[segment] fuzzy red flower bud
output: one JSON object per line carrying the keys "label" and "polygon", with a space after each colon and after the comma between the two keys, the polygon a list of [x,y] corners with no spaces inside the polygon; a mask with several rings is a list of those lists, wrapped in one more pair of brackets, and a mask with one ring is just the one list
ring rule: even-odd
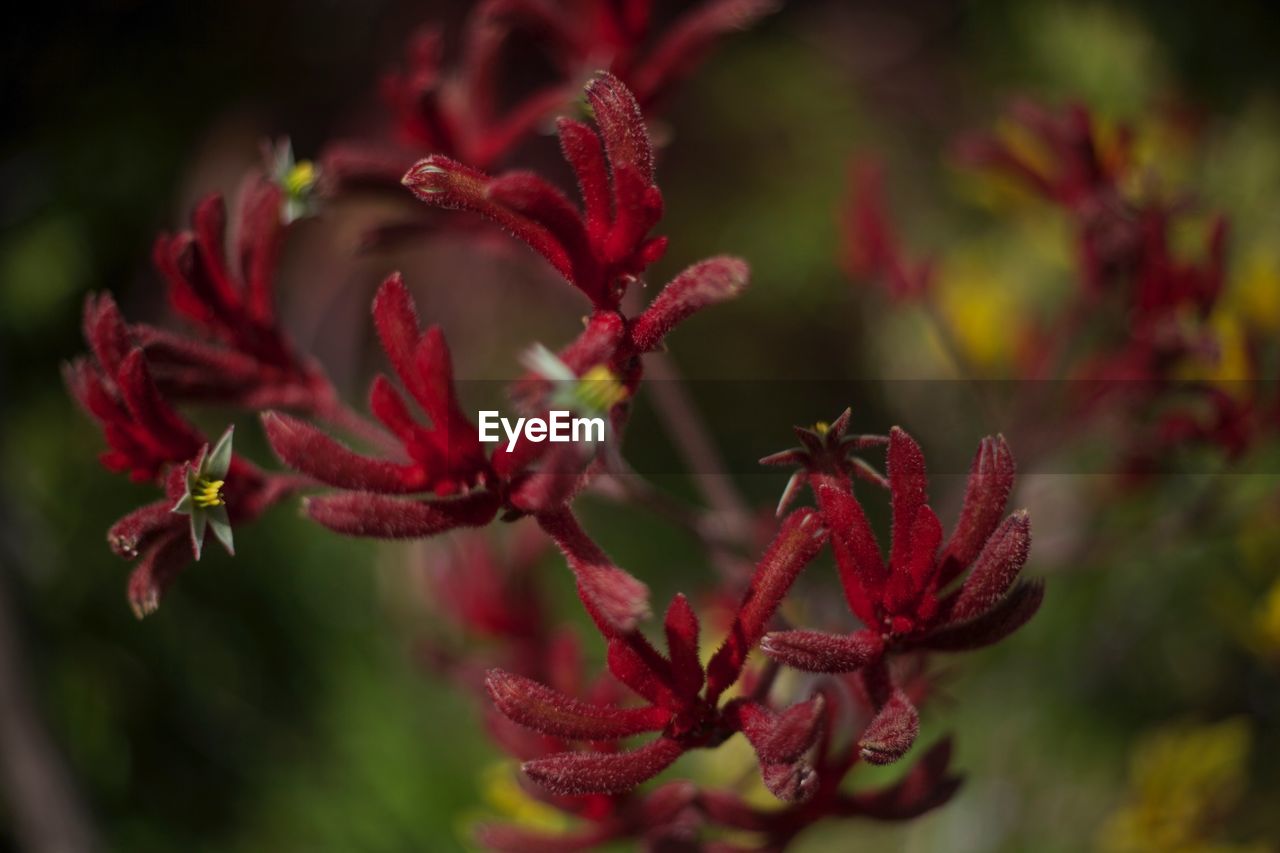
{"label": "fuzzy red flower bud", "polygon": [[226,204],[219,194],[210,195],[199,201],[192,215],[190,230],[173,235],[161,235],[154,244],[153,261],[167,283],[169,298],[174,308],[218,344],[192,341],[154,327],[138,326],[137,335],[154,366],[157,383],[168,393],[191,399],[212,399],[248,406],[288,406],[316,411],[332,404],[332,390],[316,364],[300,356],[277,319],[274,291],[276,269],[285,233],[282,188],[262,174],[252,173],[244,183],[230,228]]}
{"label": "fuzzy red flower bud", "polygon": [[404,500],[368,492],[350,492],[308,498],[303,506],[311,519],[336,532],[348,535],[392,539],[425,538],[454,528],[482,526],[494,518],[499,507],[498,497],[488,492],[477,492],[458,497],[431,501]]}
{"label": "fuzzy red flower bud", "polygon": [[919,731],[919,718],[917,710],[903,691],[895,690],[864,731],[858,741],[858,747],[863,758],[873,764],[890,764],[901,758],[914,743]]}
{"label": "fuzzy red flower bud", "polygon": [[745,262],[735,258],[718,257],[702,261],[688,268],[671,281],[633,323],[631,330],[632,343],[637,352],[647,352],[659,347],[663,339],[676,325],[703,308],[737,296],[746,286],[750,270]]}
{"label": "fuzzy red flower bud", "polygon": [[322,483],[344,489],[392,493],[413,493],[428,489],[429,481],[421,467],[368,458],[355,453],[310,424],[289,416],[269,411],[262,415],[263,425],[272,447],[283,462],[296,470],[304,471]]}
{"label": "fuzzy red flower bud", "polygon": [[572,740],[611,740],[648,732],[661,731],[670,717],[670,712],[657,706],[634,709],[625,709],[585,702],[566,696],[527,678],[498,670],[489,670],[484,685],[498,709],[514,722],[545,734]]}
{"label": "fuzzy red flower bud", "polygon": [[826,541],[827,531],[817,513],[806,508],[795,511],[784,520],[777,535],[757,565],[751,582],[725,641],[712,658],[707,669],[708,694],[714,700],[737,679],[751,648],[757,643],[791,585],[804,567],[816,556]]}
{"label": "fuzzy red flower bud", "polygon": [[1016,466],[1012,453],[1003,436],[983,438],[971,466],[961,511],[954,530],[944,550],[940,572],[941,583],[948,583],[974,561],[1000,522],[1015,482]]}
{"label": "fuzzy red flower bud", "polygon": [[949,613],[950,619],[961,620],[972,618],[987,612],[1003,598],[1018,577],[1028,557],[1030,546],[1030,522],[1026,510],[1015,513],[1006,519],[987,540]]}
{"label": "fuzzy red flower bud", "polygon": [[[505,229],[544,257],[563,276],[601,308],[617,308],[628,281],[660,257],[666,241],[646,236],[662,216],[662,196],[654,182],[653,153],[645,123],[633,96],[617,78],[602,72],[585,89],[599,131],[578,123],[562,123],[563,149],[578,177],[585,210],[578,210],[554,187],[530,173],[510,173],[495,177],[439,154],[417,162],[402,181],[420,200],[437,207],[463,209],[479,214]],[[609,205],[602,201],[605,187],[609,187]]]}
{"label": "fuzzy red flower bud", "polygon": [[554,794],[573,796],[589,794],[616,794],[628,791],[658,774],[683,754],[685,749],[679,742],[666,738],[660,738],[632,751],[606,753],[594,752],[568,752],[526,762],[522,769],[531,779]]}
{"label": "fuzzy red flower bud", "polygon": [[[1040,601],[1033,595],[1019,600],[1019,607],[1006,614],[1002,599],[1023,568],[1030,545],[1029,521],[1025,513],[1016,514],[996,529],[1012,485],[1013,459],[1001,439],[988,439],[979,450],[969,480],[960,520],[945,553],[939,556],[943,528],[927,502],[927,481],[922,450],[904,431],[895,427],[890,434],[887,455],[887,475],[892,512],[892,543],[887,566],[864,512],[845,481],[825,475],[814,480],[819,506],[829,529],[842,583],[851,611],[874,632],[883,633],[890,644],[917,645],[945,628],[942,641],[958,648],[977,647],[1009,634],[1029,618]],[[972,567],[974,571],[960,592],[940,601],[940,595],[953,579]],[[796,654],[797,664],[810,665],[818,662],[801,651],[781,648],[781,655]],[[1001,612],[960,631],[960,624],[976,620],[985,606]],[[955,613],[955,601],[964,598],[962,611]],[[973,553],[974,541],[982,542],[982,551]],[[942,576],[944,565],[953,576]]]}
{"label": "fuzzy red flower bud", "polygon": [[613,563],[603,551],[586,535],[568,509],[538,515],[539,522],[561,549],[577,581],[580,595],[607,636],[631,632],[649,613],[648,590],[644,584]]}
{"label": "fuzzy red flower bud", "polygon": [[607,651],[607,665],[610,672],[617,680],[654,705],[665,707],[675,707],[678,703],[671,685],[671,680],[660,658],[655,662],[656,651],[650,655],[651,647],[643,646],[644,654],[632,644],[623,639],[610,639]]}
{"label": "fuzzy red flower bud", "polygon": [[809,630],[795,630],[769,633],[761,641],[760,648],[765,654],[783,664],[799,670],[817,673],[853,672],[879,660],[884,651],[884,644],[879,635],[872,631],[864,629],[849,635],[841,635]]}
{"label": "fuzzy red flower bud", "polygon": [[1019,582],[997,605],[983,614],[968,620],[945,623],[920,637],[906,641],[903,647],[928,649],[947,652],[966,651],[986,647],[1002,640],[1024,625],[1036,612],[1043,600],[1045,586],[1041,580]]}
{"label": "fuzzy red flower bud", "polygon": [[705,677],[699,654],[699,625],[697,617],[684,595],[678,594],[672,600],[665,617],[664,626],[671,666],[673,687],[680,695],[686,698],[696,696],[703,686]]}

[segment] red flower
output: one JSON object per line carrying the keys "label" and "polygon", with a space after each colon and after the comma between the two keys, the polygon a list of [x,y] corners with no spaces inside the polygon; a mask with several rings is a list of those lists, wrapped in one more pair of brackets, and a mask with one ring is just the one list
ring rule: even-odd
{"label": "red flower", "polygon": [[934,266],[931,260],[916,262],[909,258],[901,247],[902,240],[890,216],[884,196],[882,165],[861,159],[851,166],[847,207],[843,213],[844,247],[843,266],[851,279],[874,282],[884,288],[892,299],[899,301],[912,301],[926,298],[934,282]]}
{"label": "red flower", "polygon": [[[876,764],[897,760],[911,745],[918,729],[917,714],[908,696],[895,685],[885,662],[887,654],[920,650],[955,651],[979,648],[997,642],[1021,627],[1039,609],[1044,587],[1036,582],[1017,582],[1030,548],[1029,518],[1019,511],[1001,521],[1014,479],[1014,460],[1002,437],[983,439],[973,463],[960,518],[946,542],[939,519],[927,503],[927,482],[923,455],[915,440],[896,427],[890,433],[887,455],[887,476],[892,508],[892,542],[887,562],[848,478],[815,471],[809,477],[831,539],[847,604],[865,627],[847,636],[800,629],[766,635],[760,645],[767,655],[786,665],[812,672],[861,672],[876,715],[860,741],[863,757]],[[952,592],[950,587],[967,571],[964,582]]]}
{"label": "red flower", "polygon": [[647,236],[663,214],[662,195],[655,183],[653,151],[639,107],[632,95],[618,79],[602,73],[585,90],[600,132],[567,117],[558,121],[562,148],[579,181],[583,210],[576,209],[558,189],[533,173],[515,172],[493,177],[442,155],[434,155],[415,164],[402,180],[420,199],[436,207],[463,209],[480,214],[525,242],[601,309],[617,309],[627,285],[665,252],[667,239]]}
{"label": "red flower", "polygon": [[776,0],[708,0],[685,10],[655,37],[652,31],[651,0],[588,0],[579,3],[568,0],[501,0],[493,6],[542,36],[548,50],[568,80],[579,78],[585,69],[606,68],[629,86],[646,113],[688,75],[719,40],[732,31],[744,29],[779,6]]}
{"label": "red flower", "polygon": [[[661,194],[654,182],[652,149],[636,101],[617,79],[604,74],[586,88],[600,131],[566,119],[560,122],[565,154],[578,173],[586,210],[579,212],[557,190],[533,174],[515,173],[492,178],[444,157],[433,156],[417,164],[404,180],[420,198],[438,206],[467,208],[492,219],[537,250],[596,305],[583,333],[558,354],[564,368],[579,378],[600,367],[629,394],[641,378],[640,356],[659,347],[673,327],[700,309],[737,295],[747,283],[748,267],[736,258],[712,258],[691,266],[670,282],[638,317],[627,319],[618,310],[625,288],[665,247],[665,239],[646,236],[661,214]],[[375,381],[371,395],[372,412],[398,440],[407,460],[375,459],[355,453],[299,419],[268,412],[263,418],[272,446],[287,465],[349,493],[311,499],[308,514],[330,528],[347,534],[396,538],[429,536],[454,527],[485,525],[504,507],[507,517],[550,511],[565,504],[588,481],[598,450],[586,455],[574,444],[556,449],[522,440],[486,458],[475,427],[463,414],[453,387],[452,366],[442,332],[434,327],[421,334],[409,294],[397,275],[381,287],[373,309],[379,337],[397,375],[431,422],[430,428],[415,423],[403,399],[385,377]],[[518,386],[530,412],[546,411],[548,385],[544,377],[529,376]],[[623,399],[608,404],[617,431],[626,419]],[[463,496],[449,500],[420,500],[395,497],[422,492]]]}
{"label": "red flower", "polygon": [[[398,275],[391,276],[380,288],[372,310],[382,346],[404,386],[429,419],[431,427],[420,426],[414,419],[404,398],[383,375],[374,380],[370,396],[371,411],[399,442],[408,461],[377,459],[355,453],[304,421],[275,412],[264,413],[263,422],[273,448],[285,463],[323,483],[347,490],[348,494],[310,498],[306,509],[312,518],[339,532],[395,538],[427,536],[455,526],[483,525],[498,512],[499,493],[478,488],[495,482],[493,471],[479,442],[477,431],[462,411],[454,390],[452,363],[442,331],[432,326],[422,333],[410,295]],[[463,494],[456,500],[422,501],[391,497],[429,491],[441,496]]]}
{"label": "red flower", "polygon": [[[959,521],[944,544],[941,523],[927,503],[924,458],[917,443],[897,427],[889,434],[888,475],[894,532],[888,560],[884,560],[869,523],[847,480],[818,479],[813,482],[823,516],[832,533],[832,541],[848,605],[866,627],[851,637],[839,638],[807,632],[774,633],[765,639],[765,650],[785,663],[817,671],[844,671],[877,661],[885,652],[897,649],[946,649],[975,648],[1001,640],[1031,617],[1040,603],[1043,587],[1031,581],[1015,585],[1030,548],[1029,518],[1021,511],[1001,520],[1014,478],[1014,461],[1002,437],[984,439],[974,460]],[[945,592],[966,570],[970,573],[958,590]],[[838,661],[842,664],[834,669],[826,664]]]}
{"label": "red flower", "polygon": [[[361,183],[391,185],[418,154],[440,154],[482,171],[500,163],[550,116],[567,107],[585,76],[598,68],[608,68],[634,91],[646,112],[689,75],[720,38],[735,30],[745,28],[775,7],[773,0],[710,0],[682,14],[658,38],[652,38],[649,0],[569,2],[562,0],[487,0],[478,4],[464,24],[462,57],[455,68],[445,63],[443,31],[437,26],[424,26],[409,40],[404,66],[383,78],[382,95],[391,112],[396,146],[348,142],[331,147],[323,158],[322,179],[332,188]],[[557,70],[557,78],[506,104],[500,90],[515,29],[542,45]]]}
{"label": "red flower", "polygon": [[827,535],[813,511],[804,509],[790,515],[758,565],[729,636],[704,671],[698,653],[699,620],[683,596],[675,597],[665,616],[666,655],[661,654],[634,628],[646,609],[644,587],[611,562],[587,537],[567,510],[538,517],[543,527],[559,544],[576,576],[583,602],[609,643],[608,668],[615,678],[646,701],[645,707],[631,708],[585,703],[530,680],[500,671],[490,672],[486,686],[501,713],[520,725],[562,740],[604,742],[647,732],[661,732],[659,738],[631,751],[563,752],[525,763],[526,774],[558,795],[613,794],[626,792],[660,772],[688,749],[717,745],[736,730],[744,732],[759,754],[766,781],[780,797],[800,800],[808,790],[811,773],[801,758],[816,739],[821,700],[802,703],[779,716],[752,700],[735,700],[720,706],[720,697],[741,675],[748,650],[757,642],[796,576],[824,545]]}
{"label": "red flower", "polygon": [[[139,618],[155,610],[164,591],[191,561],[199,557],[199,542],[191,538],[187,519],[171,510],[186,491],[187,468],[198,468],[209,446],[202,434],[177,413],[154,382],[146,356],[108,294],[87,298],[83,328],[94,357],[78,359],[65,367],[65,378],[74,398],[100,426],[110,448],[101,458],[105,468],[128,475],[136,482],[154,482],[164,487],[164,497],[123,516],[108,532],[108,542],[113,551],[127,559],[139,558],[128,584],[129,601]],[[290,493],[298,485],[290,478],[265,474],[239,456],[232,457],[221,496],[232,526],[255,520],[264,510]]]}
{"label": "red flower", "polygon": [[274,288],[277,264],[285,233],[281,212],[284,199],[281,188],[255,172],[245,182],[233,223],[228,227],[226,205],[218,193],[205,197],[193,210],[191,230],[158,236],[152,257],[168,286],[169,300],[175,311],[213,341],[205,342],[145,324],[134,324],[132,332],[144,349],[159,387],[165,395],[177,399],[226,402],[249,408],[281,406],[319,413],[334,408],[334,393],[318,364],[299,354],[280,325],[275,306]]}

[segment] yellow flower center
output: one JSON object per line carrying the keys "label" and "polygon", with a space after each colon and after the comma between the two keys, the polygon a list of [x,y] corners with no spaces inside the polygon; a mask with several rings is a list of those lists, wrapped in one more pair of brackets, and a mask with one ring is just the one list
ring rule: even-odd
{"label": "yellow flower center", "polygon": [[579,380],[577,395],[584,405],[594,411],[607,411],[627,397],[628,391],[615,374],[605,365],[597,365],[585,373]]}
{"label": "yellow flower center", "polygon": [[813,429],[818,435],[823,436],[829,432],[830,428],[830,424],[825,421],[820,421],[815,423]]}
{"label": "yellow flower center", "polygon": [[308,160],[303,160],[293,165],[284,176],[281,185],[290,196],[299,197],[310,191],[317,179],[317,171],[313,163]]}
{"label": "yellow flower center", "polygon": [[203,478],[197,481],[192,491],[192,499],[196,506],[206,508],[221,506],[226,503],[221,490],[224,484],[224,480],[211,480]]}

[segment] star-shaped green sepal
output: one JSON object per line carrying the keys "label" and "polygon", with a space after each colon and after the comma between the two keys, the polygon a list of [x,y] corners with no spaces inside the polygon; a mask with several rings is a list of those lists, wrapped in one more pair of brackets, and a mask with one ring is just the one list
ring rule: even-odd
{"label": "star-shaped green sepal", "polygon": [[232,444],[234,425],[230,425],[210,451],[207,444],[193,462],[187,463],[185,474],[185,492],[173,507],[172,512],[189,516],[191,541],[196,560],[200,559],[206,528],[211,528],[215,537],[234,557],[234,544],[223,489],[232,458]]}

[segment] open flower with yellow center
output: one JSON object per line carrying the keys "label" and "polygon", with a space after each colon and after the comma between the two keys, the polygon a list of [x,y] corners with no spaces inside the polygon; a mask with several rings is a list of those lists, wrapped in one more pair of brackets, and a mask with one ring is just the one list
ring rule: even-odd
{"label": "open flower with yellow center", "polygon": [[542,345],[535,345],[523,355],[522,362],[526,368],[552,384],[552,390],[547,406],[553,409],[566,409],[580,416],[591,417],[606,417],[613,407],[627,399],[629,391],[616,374],[607,366],[602,364],[592,367],[580,377],[553,353]]}
{"label": "open flower with yellow center", "polygon": [[291,141],[286,137],[274,147],[271,157],[272,180],[284,191],[281,203],[281,218],[286,225],[313,212],[312,196],[319,179],[319,170],[311,160],[295,161]]}
{"label": "open flower with yellow center", "polygon": [[193,463],[188,463],[185,478],[185,492],[172,508],[172,512],[189,516],[191,540],[196,559],[200,559],[205,531],[210,528],[229,553],[234,555],[233,538],[223,491],[232,458],[232,442],[234,425],[228,427],[211,450],[206,447]]}

